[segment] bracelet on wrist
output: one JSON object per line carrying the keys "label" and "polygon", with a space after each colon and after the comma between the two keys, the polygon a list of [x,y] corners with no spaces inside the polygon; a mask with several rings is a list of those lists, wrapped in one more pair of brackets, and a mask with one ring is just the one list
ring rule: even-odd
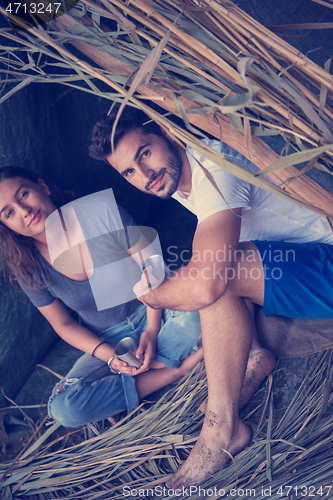
{"label": "bracelet on wrist", "polygon": [[107,343],[107,341],[103,341],[99,343],[93,350],[91,355],[94,357],[95,356],[95,352],[99,346],[101,346],[103,344]]}
{"label": "bracelet on wrist", "polygon": [[112,356],[111,356],[107,363],[108,367],[109,367],[110,371],[117,372],[115,373],[120,374],[120,371],[116,370],[117,369],[112,368],[112,362],[115,357],[116,359],[116,356],[114,355]]}

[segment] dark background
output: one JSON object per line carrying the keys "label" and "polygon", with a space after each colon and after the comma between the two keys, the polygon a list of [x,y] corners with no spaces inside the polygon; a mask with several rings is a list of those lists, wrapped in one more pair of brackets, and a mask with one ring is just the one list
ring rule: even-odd
{"label": "dark background", "polygon": [[[196,225],[196,218],[173,200],[165,201],[157,200],[134,189],[106,164],[90,159],[87,150],[87,139],[92,123],[97,116],[108,109],[110,102],[96,96],[54,84],[32,84],[11,97],[0,106],[0,167],[11,165],[22,165],[36,171],[46,182],[53,183],[63,189],[74,190],[78,197],[112,187],[117,201],[126,208],[139,224],[151,226],[158,230],[163,247],[174,244],[181,249],[189,247]],[[64,376],[68,365],[78,352],[66,347],[66,354],[58,342],[49,350],[56,337],[38,312],[24,295],[14,291],[2,279],[0,286],[0,385],[8,397],[15,397],[25,381],[33,371],[36,363],[48,352],[48,357],[44,364],[50,361],[56,371]],[[333,21],[333,11],[309,0],[242,0],[235,3],[265,26],[300,23]],[[288,41],[321,66],[333,55],[333,41],[332,30],[314,30],[310,33],[306,31],[286,32],[297,37]],[[19,403],[31,401],[33,392],[37,403],[42,396],[39,391],[46,391],[44,387],[20,395]],[[332,179],[323,178],[320,172],[318,181],[326,186]],[[57,380],[42,370],[40,379],[50,377],[51,384]],[[278,141],[271,143],[279,153],[282,144]],[[0,409],[8,404],[0,393]],[[1,93],[9,91],[7,86]]]}

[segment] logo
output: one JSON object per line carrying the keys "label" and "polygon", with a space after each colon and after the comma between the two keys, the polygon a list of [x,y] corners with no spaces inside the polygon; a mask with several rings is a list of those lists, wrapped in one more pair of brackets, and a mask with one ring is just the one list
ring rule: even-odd
{"label": "logo", "polygon": [[164,264],[160,242],[156,229],[131,225],[124,228],[120,212],[111,188],[70,202],[48,216],[45,227],[47,243],[52,266],[61,273],[66,275],[86,273],[98,311],[103,310],[126,303],[136,298],[133,288],[136,283],[140,281],[144,270],[148,266],[155,267],[153,263],[157,262],[154,271],[154,283],[149,285],[153,288],[157,287],[165,278]]}
{"label": "logo", "polygon": [[14,33],[20,32],[32,27],[36,27],[49,22],[70,11],[78,2],[78,0],[23,0],[19,1],[11,0],[2,0],[5,6],[5,10],[7,14],[8,20]]}

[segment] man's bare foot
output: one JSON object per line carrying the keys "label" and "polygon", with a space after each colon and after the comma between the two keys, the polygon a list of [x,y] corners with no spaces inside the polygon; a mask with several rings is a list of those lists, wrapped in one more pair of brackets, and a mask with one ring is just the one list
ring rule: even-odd
{"label": "man's bare foot", "polygon": [[[269,351],[261,347],[261,348],[250,352],[244,381],[241,392],[239,408],[241,409],[247,405],[247,404],[258,389],[263,380],[272,372],[276,364],[276,360],[273,354]],[[207,409],[207,399],[200,405],[200,409],[204,414]]]}
{"label": "man's bare foot", "polygon": [[200,435],[188,458],[175,474],[167,481],[166,486],[175,490],[178,488],[198,485],[211,475],[220,470],[230,461],[230,455],[234,456],[242,450],[250,442],[252,435],[250,428],[240,420],[237,431],[227,444],[215,427],[213,432],[209,422],[212,418],[208,415],[213,412],[208,412],[205,417],[205,421]]}

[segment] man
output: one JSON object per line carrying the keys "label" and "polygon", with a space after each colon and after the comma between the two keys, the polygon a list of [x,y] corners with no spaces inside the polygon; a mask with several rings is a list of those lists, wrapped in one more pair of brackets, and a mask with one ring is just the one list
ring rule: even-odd
{"label": "man", "polygon": [[[246,286],[246,293],[240,288],[229,292],[229,284],[239,281],[230,279],[237,270],[237,252],[240,241],[257,240],[285,240],[299,243],[316,242],[333,244],[333,237],[327,221],[308,210],[237,178],[189,148],[185,149],[173,142],[142,112],[129,107],[125,108],[117,125],[112,151],[110,139],[112,128],[117,111],[116,106],[109,116],[103,115],[95,122],[90,141],[90,156],[107,161],[129,182],[142,191],[166,199],[172,196],[198,216],[198,223],[193,242],[193,257],[187,266],[153,290],[147,291],[143,279],[135,290],[143,302],[153,307],[166,307],[178,310],[199,310],[209,391],[205,418],[200,436],[189,457],[167,484],[171,488],[198,484],[227,463],[230,457],[245,447],[251,439],[250,429],[239,417],[239,407],[249,399],[260,382],[274,367],[272,356],[260,347],[253,338],[254,327],[249,304],[243,297],[261,300],[263,293],[263,280],[249,279]],[[210,145],[233,160],[253,171],[258,170],[251,162],[231,148],[213,140]],[[216,186],[208,179],[207,172],[213,177]]]}

